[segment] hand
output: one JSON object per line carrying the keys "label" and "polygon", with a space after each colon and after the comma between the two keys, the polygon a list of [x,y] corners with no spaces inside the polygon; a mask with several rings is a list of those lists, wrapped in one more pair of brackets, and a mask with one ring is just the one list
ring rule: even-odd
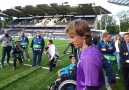
{"label": "hand", "polygon": [[45,47],[44,49],[45,53],[47,50]]}
{"label": "hand", "polygon": [[113,47],[109,47],[109,49],[113,49]]}
{"label": "hand", "polygon": [[44,53],[46,54],[45,50]]}
{"label": "hand", "polygon": [[58,70],[58,73],[57,71],[59,77],[60,75],[61,70],[62,69]]}
{"label": "hand", "polygon": [[106,49],[105,48],[101,48],[102,51],[106,51]]}
{"label": "hand", "polygon": [[11,54],[12,53],[15,51],[11,50]]}
{"label": "hand", "polygon": [[116,83],[111,83],[110,86],[112,90],[115,90],[116,86]]}

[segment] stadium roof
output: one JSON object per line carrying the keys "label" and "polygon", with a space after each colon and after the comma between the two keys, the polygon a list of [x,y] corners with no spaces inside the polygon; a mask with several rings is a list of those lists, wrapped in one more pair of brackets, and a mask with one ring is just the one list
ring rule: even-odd
{"label": "stadium roof", "polygon": [[119,5],[129,6],[129,0],[108,0],[109,3],[111,3]]}
{"label": "stadium roof", "polygon": [[[94,6],[93,3],[87,4],[79,4],[76,6],[71,6],[67,4],[63,5],[65,4],[58,5],[57,3],[53,3],[49,5],[47,4],[40,4],[36,6],[28,5],[24,7],[19,6],[15,6],[15,8],[7,9],[3,11],[0,12],[3,13],[9,16],[20,17],[25,17],[40,16],[56,15],[95,15],[106,14],[110,14],[111,12],[107,10],[100,6]],[[1,14],[0,16],[2,16]]]}

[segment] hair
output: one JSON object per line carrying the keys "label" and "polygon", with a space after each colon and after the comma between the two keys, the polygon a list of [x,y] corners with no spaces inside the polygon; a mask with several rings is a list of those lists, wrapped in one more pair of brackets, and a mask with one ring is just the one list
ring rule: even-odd
{"label": "hair", "polygon": [[122,36],[129,35],[129,33],[126,33]]}
{"label": "hair", "polygon": [[65,29],[65,32],[68,36],[70,34],[70,30],[71,31],[75,32],[75,34],[81,36],[85,36],[86,38],[86,44],[90,45],[89,44],[91,43],[92,39],[92,34],[87,22],[85,20],[79,19],[75,19],[77,20],[74,20],[71,22],[70,23]]}
{"label": "hair", "polygon": [[107,32],[103,34],[103,38],[107,37],[107,35],[111,35],[109,34],[111,33]]}
{"label": "hair", "polygon": [[47,40],[52,44],[53,44],[53,41],[51,40]]}
{"label": "hair", "polygon": [[114,41],[114,43],[117,39],[117,37],[121,37],[120,33],[119,35],[118,33],[116,36],[115,34]]}

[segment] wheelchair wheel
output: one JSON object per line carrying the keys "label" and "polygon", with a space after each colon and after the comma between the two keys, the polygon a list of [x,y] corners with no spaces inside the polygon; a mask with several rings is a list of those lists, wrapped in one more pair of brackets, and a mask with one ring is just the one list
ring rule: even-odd
{"label": "wheelchair wheel", "polygon": [[59,85],[58,90],[76,90],[76,81],[74,80],[66,80],[64,81]]}

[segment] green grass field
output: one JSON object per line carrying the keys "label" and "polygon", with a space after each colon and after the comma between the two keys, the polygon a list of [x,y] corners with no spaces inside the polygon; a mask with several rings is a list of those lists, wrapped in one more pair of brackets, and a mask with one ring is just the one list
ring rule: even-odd
{"label": "green grass field", "polygon": [[[5,62],[5,68],[1,69],[0,67],[0,90],[47,90],[47,86],[48,86],[56,79],[57,75],[57,71],[61,68],[66,66],[70,64],[70,60],[68,58],[69,55],[64,55],[63,53],[67,46],[68,46],[67,42],[69,42],[66,40],[53,40],[55,45],[56,45],[58,51],[60,56],[59,61],[57,63],[57,67],[55,68],[53,73],[49,73],[49,71],[48,69],[44,69],[41,67],[48,67],[48,61],[47,56],[43,53],[41,64],[41,66],[33,67],[22,65],[21,67],[18,62],[17,60],[17,68],[16,70],[12,70],[13,65],[11,62],[11,66],[7,66]],[[120,79],[117,80],[116,90],[124,90],[124,84],[122,74],[120,74]],[[29,50],[30,58],[31,56],[31,61],[28,61],[25,57],[23,64],[32,64],[32,51],[28,49]],[[115,63],[114,69],[115,71],[117,70],[117,66]],[[0,52],[0,59],[1,57],[1,51]],[[13,61],[12,57],[10,61]],[[47,41],[48,40],[45,40],[45,44]],[[0,45],[0,50],[1,50],[1,46]],[[15,39],[17,38],[12,38]],[[30,41],[31,43],[31,38]],[[6,58],[5,61],[6,63]],[[106,90],[105,88],[104,90]]]}

